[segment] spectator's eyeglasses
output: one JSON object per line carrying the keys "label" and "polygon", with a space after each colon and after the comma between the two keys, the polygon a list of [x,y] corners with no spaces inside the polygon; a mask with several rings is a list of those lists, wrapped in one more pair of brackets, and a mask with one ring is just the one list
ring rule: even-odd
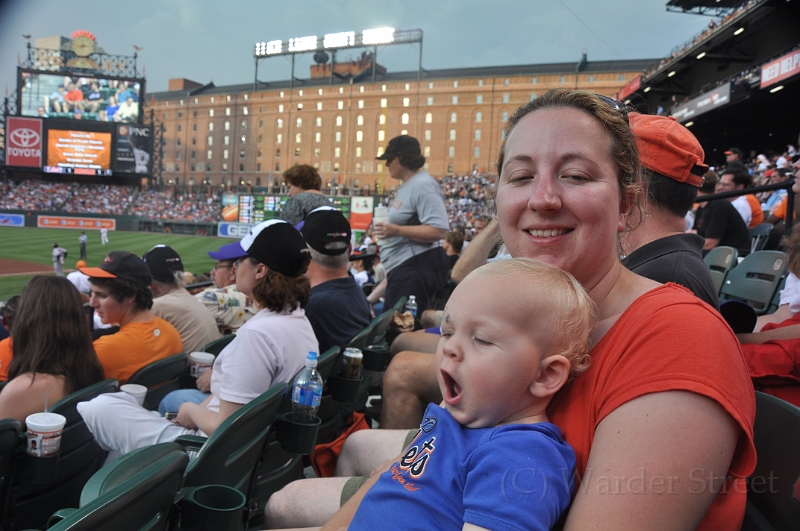
{"label": "spectator's eyeglasses", "polygon": [[592,94],[602,101],[607,105],[613,110],[621,114],[626,123],[629,123],[628,118],[628,111],[626,106],[622,103],[611,98],[610,97],[595,93]]}
{"label": "spectator's eyeglasses", "polygon": [[233,268],[235,264],[215,264],[213,268],[215,270],[217,270],[227,268]]}

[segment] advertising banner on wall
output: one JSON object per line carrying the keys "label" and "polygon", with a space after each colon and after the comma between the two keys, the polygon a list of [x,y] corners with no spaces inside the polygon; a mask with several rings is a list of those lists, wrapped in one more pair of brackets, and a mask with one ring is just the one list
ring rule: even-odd
{"label": "advertising banner on wall", "polygon": [[730,95],[731,87],[730,83],[726,83],[687,102],[676,107],[672,112],[672,117],[682,123],[714,109],[725,105],[730,102]]}
{"label": "advertising banner on wall", "polygon": [[373,209],[374,197],[351,197],[350,208],[350,223],[352,228],[355,229],[365,230],[371,225],[373,214]]}
{"label": "advertising banner on wall", "polygon": [[19,214],[6,214],[0,213],[0,226],[5,227],[24,227],[25,223],[25,219],[23,215]]}
{"label": "advertising banner on wall", "polygon": [[37,226],[41,228],[61,228],[70,229],[97,230],[103,228],[111,230],[115,230],[116,226],[116,220],[104,218],[88,218],[59,216],[39,215],[37,218]]}
{"label": "advertising banner on wall", "polygon": [[152,148],[152,131],[151,127],[122,124],[117,124],[114,168],[115,172],[124,173],[149,174]]}
{"label": "advertising banner on wall", "polygon": [[226,222],[218,222],[218,227],[217,236],[229,238],[240,239],[247,235],[249,231],[255,224],[232,222]]}
{"label": "advertising banner on wall", "polygon": [[7,140],[6,159],[6,164],[10,166],[31,167],[38,168],[42,166],[43,127],[41,119],[16,117],[8,116],[6,125],[7,129],[6,135]]}
{"label": "advertising banner on wall", "polygon": [[761,70],[761,81],[760,88],[764,89],[788,78],[800,73],[800,50],[795,50],[763,66]]}

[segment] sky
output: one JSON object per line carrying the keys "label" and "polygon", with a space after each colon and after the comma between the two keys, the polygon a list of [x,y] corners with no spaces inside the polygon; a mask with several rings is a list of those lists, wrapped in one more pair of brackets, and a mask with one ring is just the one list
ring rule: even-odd
{"label": "sky", "polygon": [[[26,54],[25,34],[37,38],[59,35],[69,37],[72,32],[83,29],[95,34],[98,44],[111,54],[133,55],[135,45],[140,47],[137,66],[145,71],[147,93],[166,91],[169,79],[182,77],[219,86],[252,82],[254,74],[253,46],[258,42],[332,33],[383,27],[423,30],[422,66],[425,70],[578,61],[585,49],[590,60],[665,58],[673,48],[692,38],[708,24],[708,16],[666,12],[666,0],[226,0],[140,0],[133,2],[74,0],[0,0],[0,89],[4,95],[15,90],[17,58]],[[378,48],[378,62],[392,72],[416,70],[419,57],[419,45],[403,44]],[[287,80],[291,74],[289,57],[273,57],[259,62],[259,81]],[[297,55],[295,77],[307,78],[313,54]],[[337,53],[337,61],[357,58],[361,48]]]}

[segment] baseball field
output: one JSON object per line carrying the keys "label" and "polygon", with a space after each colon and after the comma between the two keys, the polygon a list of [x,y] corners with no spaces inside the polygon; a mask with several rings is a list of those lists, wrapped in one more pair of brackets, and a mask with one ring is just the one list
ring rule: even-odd
{"label": "baseball field", "polygon": [[[69,251],[64,266],[65,273],[73,271],[80,256],[78,240],[80,230],[35,228],[31,227],[0,227],[0,302],[20,293],[27,281],[35,274],[53,274],[52,249],[55,242]],[[161,233],[111,231],[108,236],[109,245],[101,246],[99,231],[86,231],[88,238],[86,263],[91,267],[99,265],[109,251],[124,250],[133,252],[140,256],[157,244],[168,244],[181,256],[185,270],[196,274],[208,272],[215,262],[205,253],[210,250],[216,250],[220,245],[234,241],[229,239],[203,236],[174,235]]]}

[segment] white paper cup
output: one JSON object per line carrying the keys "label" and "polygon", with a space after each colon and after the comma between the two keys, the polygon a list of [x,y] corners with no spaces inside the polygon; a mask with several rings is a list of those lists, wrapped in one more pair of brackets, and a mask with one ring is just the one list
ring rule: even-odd
{"label": "white paper cup", "polygon": [[196,378],[212,368],[215,358],[214,354],[203,352],[194,352],[190,354],[190,375]]}
{"label": "white paper cup", "polygon": [[36,413],[30,415],[26,418],[27,434],[27,451],[29,455],[40,457],[52,457],[57,456],[60,450],[60,446],[63,429],[66,423],[66,418],[60,414],[52,413]]}
{"label": "white paper cup", "polygon": [[125,384],[120,386],[120,390],[134,397],[139,405],[143,406],[144,402],[147,392],[147,387],[141,385],[135,384]]}

